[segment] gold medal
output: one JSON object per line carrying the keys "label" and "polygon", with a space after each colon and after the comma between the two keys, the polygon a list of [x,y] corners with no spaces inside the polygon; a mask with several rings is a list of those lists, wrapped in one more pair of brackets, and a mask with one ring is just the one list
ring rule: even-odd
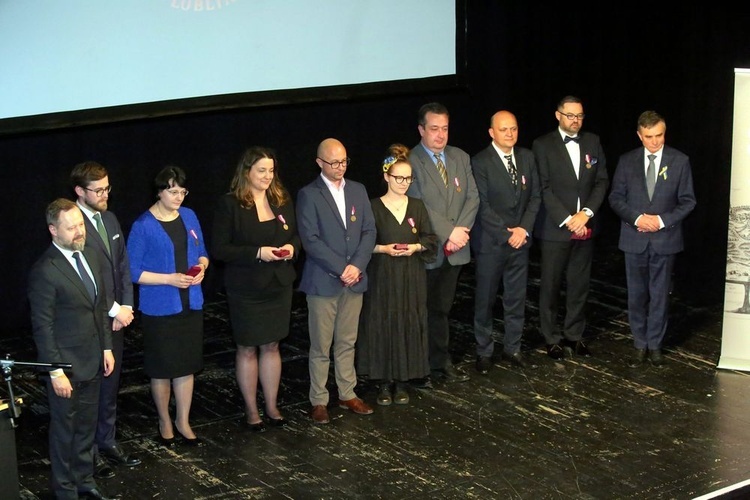
{"label": "gold medal", "polygon": [[460,186],[456,188],[457,193],[458,192],[462,192],[460,191],[462,190]]}
{"label": "gold medal", "polygon": [[589,163],[586,163],[585,167],[588,169],[589,169],[593,166]]}
{"label": "gold medal", "polygon": [[284,224],[283,227],[284,230],[288,230],[289,228],[290,227],[286,224]]}
{"label": "gold medal", "polygon": [[351,221],[354,222],[357,220],[356,216],[354,215],[353,214],[350,218]]}
{"label": "gold medal", "polygon": [[417,233],[417,229],[416,227],[412,227],[412,233],[416,234]]}

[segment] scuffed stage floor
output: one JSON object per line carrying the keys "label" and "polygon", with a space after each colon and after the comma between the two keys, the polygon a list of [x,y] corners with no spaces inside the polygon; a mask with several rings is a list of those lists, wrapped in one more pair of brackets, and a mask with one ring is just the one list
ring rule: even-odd
{"label": "scuffed stage floor", "polygon": [[[291,425],[259,434],[242,429],[243,405],[234,378],[234,350],[227,322],[226,305],[220,298],[206,306],[205,369],[197,376],[191,421],[194,431],[208,443],[197,450],[184,445],[169,450],[156,443],[157,421],[146,378],[141,369],[141,337],[137,324],[129,329],[119,409],[119,443],[142,458],[143,464],[132,469],[117,468],[115,478],[98,481],[107,493],[133,499],[232,499],[447,498],[674,499],[695,498],[750,478],[750,380],[747,373],[716,370],[721,344],[721,307],[695,307],[675,299],[664,367],[631,369],[626,365],[633,346],[628,330],[622,272],[596,263],[586,335],[595,357],[554,362],[545,355],[537,321],[538,269],[532,267],[524,347],[538,368],[521,370],[503,362],[495,365],[486,378],[474,372],[473,311],[473,268],[467,265],[463,271],[452,323],[454,359],[473,376],[467,383],[413,391],[410,405],[375,406],[375,387],[363,381],[357,393],[376,408],[374,415],[362,417],[331,406],[331,424],[315,427],[308,418],[307,332],[304,296],[296,295],[291,336],[282,344],[283,366],[280,408]],[[45,391],[32,371],[14,368],[14,392],[24,399],[16,440],[21,497],[25,499],[48,498],[47,415]],[[35,360],[34,347],[28,334],[4,335],[0,348],[17,360]],[[502,320],[496,321],[496,331],[502,332]]]}

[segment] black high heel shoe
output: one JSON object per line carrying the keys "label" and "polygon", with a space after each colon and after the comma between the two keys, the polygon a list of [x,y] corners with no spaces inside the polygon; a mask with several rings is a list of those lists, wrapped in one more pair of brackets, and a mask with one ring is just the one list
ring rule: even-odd
{"label": "black high heel shoe", "polygon": [[266,430],[265,422],[261,421],[256,423],[252,423],[248,422],[245,418],[245,420],[243,420],[243,426],[248,430],[252,432],[258,432],[258,433],[267,431]]}
{"label": "black high heel shoe", "polygon": [[175,437],[167,438],[163,437],[161,434],[160,430],[157,430],[157,436],[156,441],[161,445],[170,448],[174,446],[175,442]]}
{"label": "black high heel shoe", "polygon": [[200,447],[204,445],[204,441],[200,438],[197,437],[193,438],[188,438],[177,429],[176,425],[174,428],[177,434],[179,434],[182,439],[184,443],[192,447]]}
{"label": "black high heel shoe", "polygon": [[288,422],[284,417],[274,418],[266,416],[266,422],[267,422],[269,426],[278,428],[287,426]]}

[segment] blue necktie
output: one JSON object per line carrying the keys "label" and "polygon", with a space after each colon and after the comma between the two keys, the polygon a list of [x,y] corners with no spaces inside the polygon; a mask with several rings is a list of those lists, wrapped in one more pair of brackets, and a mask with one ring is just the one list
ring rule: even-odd
{"label": "blue necktie", "polygon": [[92,301],[95,302],[96,296],[96,289],[93,281],[86,270],[80,257],[80,252],[74,252],[73,257],[75,260],[77,269],[87,291]]}

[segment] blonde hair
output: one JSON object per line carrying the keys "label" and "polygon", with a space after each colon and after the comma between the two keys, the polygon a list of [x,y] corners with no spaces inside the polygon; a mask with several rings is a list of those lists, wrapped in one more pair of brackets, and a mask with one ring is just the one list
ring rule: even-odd
{"label": "blonde hair", "polygon": [[408,162],[409,148],[402,144],[398,143],[395,143],[388,147],[387,156],[382,163],[382,169],[383,173],[389,173],[392,167],[399,162]]}

